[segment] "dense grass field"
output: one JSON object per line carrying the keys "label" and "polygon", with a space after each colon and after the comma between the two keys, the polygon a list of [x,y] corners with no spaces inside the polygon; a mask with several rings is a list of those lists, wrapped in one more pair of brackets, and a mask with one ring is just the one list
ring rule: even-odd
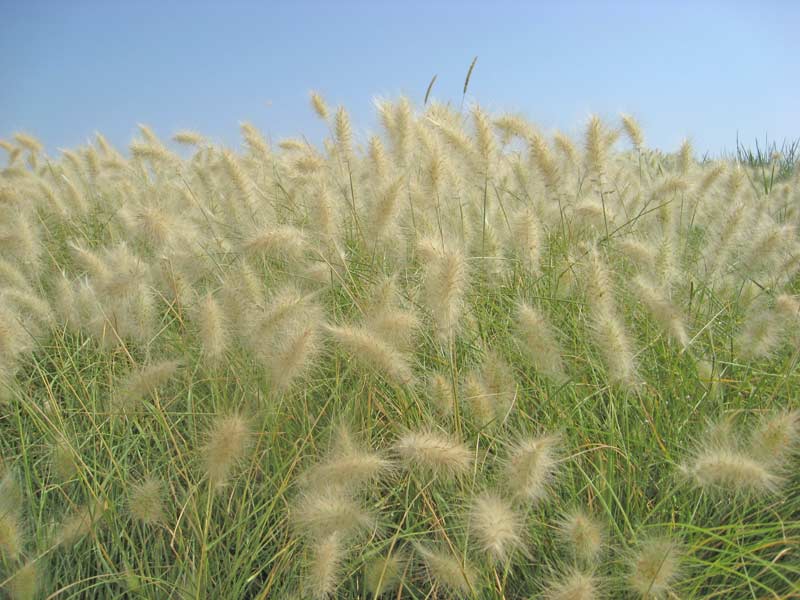
{"label": "dense grass field", "polygon": [[649,149],[635,120],[588,120],[582,139],[545,134],[516,115],[489,115],[478,106],[460,111],[435,103],[415,108],[405,99],[375,103],[384,129],[376,137],[353,135],[348,115],[313,93],[311,107],[329,126],[330,138],[318,149],[300,138],[270,142],[245,123],[241,152],[223,148],[190,131],[163,142],[147,126],[123,154],[98,135],[94,143],[47,158],[37,140],[23,133],[0,143],[9,160],[0,177],[0,589],[8,598],[254,598],[457,598],[579,600],[630,598],[800,598],[800,373],[800,169],[777,153],[754,160],[697,161],[688,142],[674,155]]}

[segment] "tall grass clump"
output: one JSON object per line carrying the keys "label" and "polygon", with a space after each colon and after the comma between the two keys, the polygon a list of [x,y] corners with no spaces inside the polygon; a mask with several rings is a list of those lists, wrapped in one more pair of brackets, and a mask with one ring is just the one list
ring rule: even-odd
{"label": "tall grass clump", "polygon": [[14,132],[0,142],[0,592],[8,598],[544,598],[554,600],[612,598],[790,598],[800,595],[800,404],[800,174],[792,144],[700,162],[688,140],[673,153],[650,148],[635,117],[590,118],[579,138],[546,131],[517,114],[495,114],[464,99],[460,109],[436,100],[432,81],[422,107],[405,98],[376,100],[380,129],[364,139],[352,115],[314,91],[309,106],[329,134],[319,146],[302,136],[275,140],[244,122],[240,147],[224,147],[189,129],[163,138],[143,124],[128,149],[116,149],[102,136],[52,157],[30,133]]}

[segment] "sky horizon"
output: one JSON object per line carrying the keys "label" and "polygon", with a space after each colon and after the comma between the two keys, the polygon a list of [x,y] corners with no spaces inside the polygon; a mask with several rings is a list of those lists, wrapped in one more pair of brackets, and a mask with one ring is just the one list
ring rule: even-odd
{"label": "sky horizon", "polygon": [[737,136],[748,146],[767,137],[778,142],[800,138],[800,78],[792,77],[800,51],[800,2],[779,2],[562,3],[407,2],[402,4],[355,2],[228,2],[163,2],[107,3],[85,0],[70,3],[36,0],[23,4],[0,0],[5,19],[0,28],[0,140],[22,130],[41,138],[49,154],[90,141],[95,131],[102,132],[115,146],[124,147],[137,135],[137,123],[147,123],[164,140],[180,129],[193,129],[224,145],[240,146],[238,123],[249,120],[271,139],[304,136],[317,144],[327,132],[309,107],[308,91],[319,90],[331,106],[342,104],[349,110],[359,139],[379,129],[371,101],[378,96],[394,98],[403,93],[420,107],[430,78],[438,75],[431,97],[459,105],[465,73],[473,57],[478,56],[465,104],[477,102],[492,112],[520,112],[546,131],[579,133],[591,113],[613,121],[624,111],[640,120],[649,146],[673,152],[687,136],[699,155],[735,150]]}

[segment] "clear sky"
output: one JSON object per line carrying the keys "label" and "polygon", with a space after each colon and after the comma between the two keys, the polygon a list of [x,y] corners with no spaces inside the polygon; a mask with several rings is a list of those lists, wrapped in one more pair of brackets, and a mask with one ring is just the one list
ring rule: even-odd
{"label": "clear sky", "polygon": [[466,98],[490,109],[520,111],[544,128],[576,132],[592,112],[612,119],[622,110],[638,116],[650,145],[672,150],[688,135],[699,154],[734,148],[737,134],[742,140],[800,138],[800,1],[653,2],[501,2],[487,1],[197,2],[130,0],[0,0],[0,139],[22,129],[41,137],[50,152],[82,143],[99,130],[120,147],[132,140],[137,122],[147,123],[163,138],[182,128],[194,128],[227,145],[238,145],[238,122],[252,121],[272,139],[300,134],[319,142],[323,131],[308,105],[308,90],[319,89],[330,103],[347,105],[359,134],[377,129],[371,99],[378,95],[393,97],[403,92],[420,104],[432,75],[439,74],[432,96],[459,104],[466,70],[474,55],[479,56]]}

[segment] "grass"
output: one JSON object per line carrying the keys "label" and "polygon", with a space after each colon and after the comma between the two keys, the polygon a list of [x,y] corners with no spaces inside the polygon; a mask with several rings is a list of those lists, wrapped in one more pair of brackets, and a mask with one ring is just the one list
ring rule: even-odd
{"label": "grass", "polygon": [[755,150],[740,142],[737,137],[736,159],[741,163],[748,166],[757,176],[757,184],[768,194],[775,182],[785,181],[791,178],[796,171],[797,165],[800,158],[800,140],[784,140],[779,147],[775,141],[770,142],[766,137],[762,147],[758,140],[754,141]]}
{"label": "grass", "polygon": [[[248,125],[242,152],[225,151],[196,136],[178,136],[192,151],[183,159],[145,127],[128,158],[102,140],[53,160],[27,135],[8,143],[9,164],[0,176],[0,458],[0,589],[11,598],[369,598],[376,590],[391,598],[799,598],[800,482],[797,465],[800,318],[797,307],[799,177],[791,144],[780,160],[741,151],[736,159],[696,162],[690,154],[666,155],[617,140],[623,130],[592,120],[585,150],[536,137],[534,126],[513,116],[496,120],[475,107],[467,115],[431,101],[419,114],[404,100],[378,105],[387,130],[361,151],[344,110],[330,112],[318,96],[313,107],[333,133],[322,150],[291,142],[275,150]],[[735,476],[718,482],[691,475],[697,449],[722,457],[732,447],[778,482],[767,489]],[[602,550],[587,552],[564,539],[562,519],[580,509],[599,523]],[[517,318],[520,302],[533,309],[543,325],[522,332]],[[510,452],[523,446],[532,454],[509,478]],[[593,584],[565,593],[575,569]],[[770,437],[758,426],[772,415],[780,434]],[[653,289],[646,304],[636,277]]]}

